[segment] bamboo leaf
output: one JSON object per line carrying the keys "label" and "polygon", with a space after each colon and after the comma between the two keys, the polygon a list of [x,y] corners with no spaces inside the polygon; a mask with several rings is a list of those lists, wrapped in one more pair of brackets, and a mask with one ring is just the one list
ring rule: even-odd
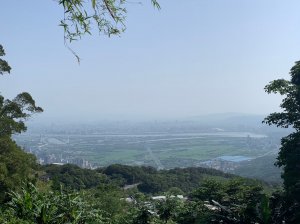
{"label": "bamboo leaf", "polygon": [[95,10],[96,4],[96,0],[91,0],[92,2],[92,6]]}

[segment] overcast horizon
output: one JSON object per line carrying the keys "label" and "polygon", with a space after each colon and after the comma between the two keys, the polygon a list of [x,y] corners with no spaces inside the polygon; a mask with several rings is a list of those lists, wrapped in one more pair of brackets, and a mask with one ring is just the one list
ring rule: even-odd
{"label": "overcast horizon", "polygon": [[[125,124],[160,123],[189,122],[194,122],[205,125],[211,122],[215,125],[222,122],[232,120],[230,119],[237,120],[241,124],[241,119],[245,119],[245,123],[249,123],[249,121],[256,123],[261,123],[268,114],[254,114],[238,113],[231,112],[227,113],[216,113],[197,115],[193,116],[179,117],[155,117],[131,116],[126,116],[122,115],[117,118],[113,116],[109,117],[89,118],[78,119],[78,117],[68,118],[62,116],[60,117],[50,117],[38,115],[31,118],[26,122],[30,128],[33,124],[35,126],[54,125],[86,125],[117,124]],[[267,124],[263,124],[264,126],[268,126]]]}
{"label": "overcast horizon", "polygon": [[161,11],[155,10],[147,0],[144,4],[129,4],[126,26],[127,30],[119,37],[108,38],[95,33],[70,45],[82,58],[80,66],[75,58],[63,44],[63,30],[58,24],[63,15],[62,10],[55,1],[23,1],[11,0],[2,3],[3,7],[0,18],[3,22],[1,30],[0,41],[6,51],[4,59],[8,61],[12,68],[11,74],[1,76],[0,89],[3,96],[10,99],[23,91],[31,93],[38,105],[44,108],[45,112],[37,116],[36,120],[58,119],[67,121],[120,120],[138,120],[175,119],[212,114],[233,112],[247,114],[260,114],[265,115],[279,110],[280,96],[269,95],[264,92],[264,86],[274,79],[282,78],[289,79],[289,70],[299,58],[300,46],[299,12],[300,1],[265,0],[241,1],[237,0],[219,1],[196,0],[184,1],[159,1],[162,7]]}

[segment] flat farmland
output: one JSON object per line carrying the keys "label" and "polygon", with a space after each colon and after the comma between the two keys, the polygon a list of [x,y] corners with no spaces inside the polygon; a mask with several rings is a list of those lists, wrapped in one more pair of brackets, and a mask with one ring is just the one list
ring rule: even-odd
{"label": "flat farmland", "polygon": [[277,142],[267,136],[244,132],[214,132],[210,133],[186,133],[142,134],[138,135],[128,134],[88,134],[84,135],[50,134],[41,135],[33,134],[25,134],[15,136],[15,141],[27,151],[34,153],[40,161],[47,161],[56,162],[60,162],[64,163],[80,159],[84,159],[96,166],[104,166],[115,163],[119,163],[133,165],[149,165],[160,168],[184,167],[189,166],[197,166],[202,162],[222,156],[244,156],[252,158],[256,158],[275,150]]}

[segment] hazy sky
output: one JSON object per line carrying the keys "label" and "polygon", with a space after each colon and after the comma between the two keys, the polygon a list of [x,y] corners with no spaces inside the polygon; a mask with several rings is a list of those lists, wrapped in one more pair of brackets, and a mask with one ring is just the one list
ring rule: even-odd
{"label": "hazy sky", "polygon": [[0,22],[1,20],[0,42],[6,49],[6,57],[13,69],[11,75],[2,76],[0,83],[1,94],[10,98],[23,91],[28,91],[46,111],[39,118],[57,117],[64,119],[93,120],[139,118],[170,118],[194,116],[211,113],[235,112],[265,114],[277,110],[281,98],[265,94],[263,88],[269,81],[279,78],[288,78],[288,72],[295,61],[300,59],[300,0],[160,0],[162,10],[158,11],[153,9],[148,0],[144,0],[144,5],[130,4],[128,9],[127,30],[121,37],[108,38],[95,32],[94,36],[85,38],[71,45],[82,58],[80,65],[64,45],[62,28],[58,24],[63,15],[62,9],[54,0],[7,0],[1,2]]}

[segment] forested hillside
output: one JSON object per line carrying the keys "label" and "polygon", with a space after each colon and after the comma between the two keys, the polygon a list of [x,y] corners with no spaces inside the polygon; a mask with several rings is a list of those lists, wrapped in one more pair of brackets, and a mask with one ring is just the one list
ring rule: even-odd
{"label": "forested hillside", "polygon": [[282,182],[281,176],[282,170],[274,165],[275,164],[277,155],[268,155],[266,156],[257,158],[250,161],[243,162],[243,165],[239,167],[233,172],[234,174],[246,177],[260,179],[258,180],[263,180],[271,184],[281,184]]}
{"label": "forested hillside", "polygon": [[[63,160],[59,143],[54,148],[60,153],[60,161],[50,161],[48,165],[41,165],[33,154],[25,152],[12,138],[27,130],[26,122],[34,115],[43,112],[30,94],[19,89],[23,88],[38,91],[42,99],[52,104],[52,112],[70,118],[72,113],[77,114],[73,119],[80,118],[88,119],[90,114],[97,117],[113,113],[119,120],[130,113],[135,117],[141,111],[148,115],[161,114],[168,118],[180,114],[209,111],[209,106],[216,111],[237,108],[248,112],[257,108],[271,106],[260,99],[258,80],[265,82],[261,74],[270,72],[269,68],[283,69],[287,64],[286,60],[295,60],[292,52],[290,58],[283,54],[285,48],[297,53],[298,42],[289,41],[291,36],[299,37],[299,33],[284,33],[292,30],[293,23],[285,24],[285,16],[294,22],[299,20],[297,11],[292,11],[291,3],[278,6],[277,2],[249,1],[225,1],[212,4],[208,1],[171,2],[167,11],[175,11],[169,17],[143,18],[147,13],[137,13],[139,23],[129,20],[137,30],[135,35],[125,37],[123,42],[110,45],[106,42],[96,48],[99,54],[94,54],[88,49],[84,50],[89,56],[86,66],[72,70],[60,55],[61,51],[49,42],[56,32],[41,33],[47,27],[41,19],[57,12],[62,16],[59,23],[62,33],[63,45],[76,57],[76,62],[81,63],[79,55],[69,45],[95,31],[102,35],[117,37],[126,30],[125,20],[128,6],[142,3],[120,0],[52,0],[61,12],[35,7],[43,1],[36,1],[28,9],[23,1],[4,1],[0,5],[11,4],[13,11],[2,9],[4,34],[7,30],[20,33],[11,33],[1,41],[19,50],[22,57],[15,57],[13,63],[21,65],[20,71],[26,70],[25,75],[16,82],[7,79],[0,93],[0,224],[211,224],[300,224],[300,61],[296,61],[290,71],[288,79],[280,78],[270,82],[264,89],[266,93],[281,94],[280,112],[273,112],[262,121],[267,125],[274,125],[292,131],[275,144],[268,144],[272,149],[256,156],[243,167],[230,174],[208,168],[183,168],[164,167],[154,155],[150,145],[158,140],[149,138],[147,147],[144,136],[125,142],[135,156],[137,152],[133,145],[141,142],[148,153],[134,157],[134,164],[144,164],[136,158],[147,158],[157,165],[157,169],[150,166],[131,166],[115,164],[95,169],[84,169],[70,163],[68,155]],[[226,150],[229,157],[231,147],[224,147],[228,139],[206,139],[206,143],[201,149],[197,141],[204,141],[203,136],[186,136],[188,140],[196,139],[195,145],[188,150],[184,144],[176,142],[183,147],[177,151],[178,155],[189,155],[183,167],[193,161],[196,153],[200,152],[201,161],[220,157],[220,151]],[[8,77],[12,69],[6,59],[6,52],[0,43],[0,76]],[[240,141],[234,148],[246,151],[249,157],[258,146],[249,134],[246,141]],[[95,139],[97,144],[103,146],[103,155],[123,142],[117,140],[104,147],[102,142],[115,135],[107,132],[103,139]],[[162,137],[158,149],[167,148],[156,157],[162,157],[172,150],[171,144],[167,144],[168,138]],[[36,148],[42,153],[47,142],[38,141]],[[275,163],[276,168],[261,172],[261,167]],[[77,77],[91,72],[87,84]],[[201,153],[213,149],[212,158],[205,158]],[[160,9],[159,3],[155,0],[147,0],[154,8]],[[80,144],[77,155],[88,154]],[[255,176],[275,184],[270,184],[250,178]],[[88,141],[77,139],[88,148],[92,147]],[[42,70],[47,74],[43,79],[36,78]],[[217,136],[225,130],[214,126]],[[67,146],[70,142],[69,136],[67,141],[55,141]],[[174,157],[165,157],[165,161],[174,162]],[[112,157],[125,152],[118,149]],[[267,35],[262,34],[273,29],[277,31]],[[36,40],[30,33],[41,34]],[[32,28],[26,26],[34,22],[39,22]],[[214,147],[216,142],[222,142],[222,147]],[[286,43],[280,48],[274,48],[281,42]],[[48,63],[55,58],[60,63]],[[33,8],[31,14],[22,14]],[[174,139],[179,140],[183,137],[179,134]],[[245,130],[243,125],[234,129]],[[12,86],[18,93],[10,92]],[[89,158],[96,158],[94,154],[89,154]],[[242,174],[249,178],[243,178],[237,175]],[[276,67],[279,61],[286,61]],[[167,128],[166,133],[170,134],[171,129]],[[98,132],[93,129],[91,136]],[[225,126],[233,121],[224,122]],[[50,95],[44,95],[49,89]],[[153,26],[144,28],[149,23]],[[210,122],[207,116],[204,121]]]}
{"label": "forested hillside", "polygon": [[159,171],[152,167],[142,167],[121,165],[117,164],[96,170],[82,169],[74,165],[69,164],[64,166],[51,165],[43,166],[42,169],[45,173],[43,177],[47,177],[52,180],[52,187],[55,189],[59,189],[60,183],[66,188],[78,190],[83,189],[90,189],[104,183],[112,183],[120,187],[124,187],[128,185],[135,185],[140,192],[147,194],[155,194],[164,193],[175,187],[186,193],[190,192],[201,185],[200,184],[208,178],[225,181],[238,176],[227,174],[217,170],[204,168],[188,168],[182,169],[178,168],[169,170],[161,170]]}
{"label": "forested hillside", "polygon": [[[196,168],[177,169],[158,171],[151,167],[133,167],[115,164],[102,169],[94,170],[83,169],[69,164],[61,166],[57,165],[41,166],[35,166],[35,176],[32,180],[35,184],[29,182],[15,185],[15,190],[6,194],[6,201],[2,202],[1,216],[0,220],[5,223],[121,223],[133,224],[138,223],[220,223],[253,223],[257,222],[268,223],[271,219],[271,208],[267,201],[269,196],[263,191],[264,187],[258,182],[223,173],[212,169]],[[152,196],[160,196],[156,198]]]}

